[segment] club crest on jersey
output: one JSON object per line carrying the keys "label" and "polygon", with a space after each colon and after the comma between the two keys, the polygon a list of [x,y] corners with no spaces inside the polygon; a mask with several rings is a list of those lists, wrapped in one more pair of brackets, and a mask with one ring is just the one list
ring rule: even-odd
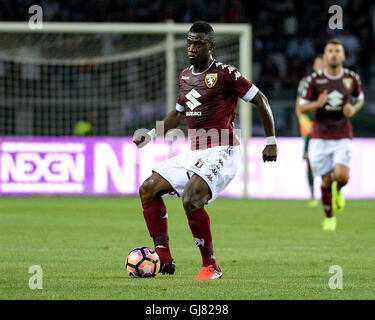
{"label": "club crest on jersey", "polygon": [[208,88],[212,88],[216,83],[218,78],[218,74],[216,73],[210,73],[206,74],[205,78],[205,82]]}
{"label": "club crest on jersey", "polygon": [[348,77],[344,78],[343,77],[343,81],[342,79],[344,85],[346,89],[350,90],[352,86],[353,80],[352,78]]}

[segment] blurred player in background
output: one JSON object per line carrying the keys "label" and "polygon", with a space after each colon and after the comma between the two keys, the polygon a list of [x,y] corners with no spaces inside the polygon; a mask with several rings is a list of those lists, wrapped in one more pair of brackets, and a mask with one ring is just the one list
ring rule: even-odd
{"label": "blurred player in background", "polygon": [[334,231],[336,227],[336,218],[333,212],[342,212],[345,206],[345,200],[341,189],[347,184],[349,178],[352,149],[351,150],[353,132],[350,119],[361,109],[364,103],[364,95],[362,91],[360,78],[355,72],[343,68],[343,62],[345,58],[345,52],[342,43],[333,38],[326,43],[323,56],[324,62],[324,69],[313,73],[309,76],[298,106],[299,112],[306,114],[315,112],[313,127],[308,153],[313,175],[322,177],[321,189],[323,206],[326,217],[322,225],[324,230]]}
{"label": "blurred player in background", "polygon": [[[311,194],[311,198],[308,205],[312,207],[316,207],[318,202],[315,198],[314,191],[314,178],[311,169],[310,162],[308,158],[308,149],[310,138],[312,131],[314,113],[304,114],[300,112],[298,106],[300,102],[301,97],[303,90],[306,86],[307,82],[307,77],[304,77],[299,83],[297,91],[296,106],[296,112],[300,127],[301,134],[304,140],[304,148],[303,159],[305,159],[307,163],[307,174],[308,182]],[[313,67],[314,72],[319,72],[317,71],[322,70],[324,65],[322,56],[320,55],[315,58],[314,62]]]}
{"label": "blurred player in background", "polygon": [[[222,273],[215,260],[210,220],[204,206],[214,201],[235,176],[239,166],[240,155],[239,138],[234,131],[234,122],[238,97],[255,104],[262,120],[268,143],[263,151],[263,161],[276,161],[277,151],[273,115],[267,99],[256,86],[243,77],[236,68],[218,61],[211,56],[215,45],[213,28],[207,23],[201,21],[193,24],[187,35],[187,55],[191,66],[182,71],[179,77],[179,92],[175,110],[169,113],[164,120],[164,134],[169,130],[177,127],[186,119],[189,127],[191,143],[191,150],[179,154],[158,164],[149,178],[145,180],[140,189],[144,217],[150,234],[154,241],[155,249],[161,260],[161,273],[173,274],[175,270],[175,263],[169,248],[168,225],[168,215],[161,195],[173,192],[182,197],[182,202],[195,243],[199,247],[202,258],[202,268],[194,279],[216,279],[221,277]],[[155,135],[155,128],[145,135],[135,134],[134,140],[138,147],[150,141]]]}

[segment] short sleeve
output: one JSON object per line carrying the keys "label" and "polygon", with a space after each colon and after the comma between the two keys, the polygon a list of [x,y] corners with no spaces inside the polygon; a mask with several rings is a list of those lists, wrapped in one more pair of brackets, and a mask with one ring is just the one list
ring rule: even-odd
{"label": "short sleeve", "polygon": [[306,79],[306,81],[303,89],[302,90],[301,98],[300,103],[301,105],[308,103],[317,99],[317,92],[316,90],[314,78],[312,76],[308,76]]}
{"label": "short sleeve", "polygon": [[302,78],[304,79],[301,79],[298,85],[297,91],[297,95],[300,96],[302,96],[303,91],[306,85],[306,78]]}
{"label": "short sleeve", "polygon": [[357,100],[359,100],[364,99],[364,95],[362,90],[360,77],[356,74],[355,75],[353,78],[354,80],[352,96]]}
{"label": "short sleeve", "polygon": [[232,93],[236,95],[246,101],[251,101],[259,90],[256,86],[244,77],[241,74],[237,68],[230,66],[226,67],[228,68],[224,68],[223,73],[225,77],[225,84],[227,89]]}

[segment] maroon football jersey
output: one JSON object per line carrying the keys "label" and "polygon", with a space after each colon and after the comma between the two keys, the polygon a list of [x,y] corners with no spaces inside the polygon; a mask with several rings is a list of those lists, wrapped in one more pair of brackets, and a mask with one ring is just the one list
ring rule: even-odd
{"label": "maroon football jersey", "polygon": [[[189,129],[189,135],[192,142],[192,149],[202,149],[206,147],[212,147],[220,145],[239,145],[239,138],[234,133],[234,121],[236,114],[237,102],[239,97],[247,101],[251,100],[259,90],[255,86],[241,75],[237,68],[214,60],[204,72],[195,73],[192,66],[182,71],[179,77],[179,93],[176,108],[179,112],[185,112],[186,117]],[[198,130],[206,132],[207,136],[203,137],[199,134]],[[216,131],[218,134],[211,135],[211,133]],[[203,142],[207,139],[207,145]]]}
{"label": "maroon football jersey", "polygon": [[345,117],[343,113],[343,106],[348,103],[352,103],[352,98],[363,98],[360,79],[356,73],[347,69],[343,69],[340,75],[334,76],[330,76],[325,71],[313,72],[307,79],[307,83],[302,95],[301,104],[317,100],[318,96],[326,89],[328,92],[328,100],[326,105],[322,108],[316,110],[313,126],[312,138],[333,139],[352,138],[353,132],[350,119]]}

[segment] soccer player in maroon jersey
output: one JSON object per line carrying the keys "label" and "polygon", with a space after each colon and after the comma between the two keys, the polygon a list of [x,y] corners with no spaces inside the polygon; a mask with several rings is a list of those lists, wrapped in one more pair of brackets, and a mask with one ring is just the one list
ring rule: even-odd
{"label": "soccer player in maroon jersey", "polygon": [[[179,77],[179,91],[176,108],[168,114],[164,120],[164,135],[168,130],[176,128],[186,119],[189,127],[189,134],[191,141],[191,150],[179,154],[158,164],[149,178],[145,180],[140,189],[140,195],[144,216],[149,232],[161,261],[161,273],[173,274],[175,270],[175,262],[171,254],[169,246],[167,211],[161,195],[173,192],[182,197],[182,202],[192,234],[202,256],[202,269],[194,279],[216,279],[221,277],[222,273],[216,262],[213,246],[210,221],[204,206],[214,200],[236,175],[240,159],[239,138],[234,131],[234,122],[238,97],[255,104],[262,120],[268,143],[263,151],[263,161],[277,161],[277,150],[272,112],[267,99],[256,86],[243,77],[235,67],[219,62],[211,56],[215,45],[213,28],[207,23],[200,20],[192,25],[187,36],[187,54],[191,66],[182,71]],[[155,128],[145,135],[135,134],[134,143],[142,147],[155,136]]]}
{"label": "soccer player in maroon jersey", "polygon": [[362,107],[364,103],[364,95],[361,88],[361,82],[359,76],[353,71],[343,68],[345,57],[344,47],[340,41],[333,39],[327,42],[324,49],[325,66],[323,70],[311,74],[307,79],[307,84],[304,90],[298,107],[301,113],[315,112],[315,115],[309,148],[309,158],[313,174],[322,177],[321,189],[323,206],[326,217],[323,223],[323,230],[335,231],[336,227],[336,218],[333,212],[340,212],[344,209],[345,201],[342,190],[349,180],[351,153],[351,141],[353,134],[350,118],[354,116]]}

